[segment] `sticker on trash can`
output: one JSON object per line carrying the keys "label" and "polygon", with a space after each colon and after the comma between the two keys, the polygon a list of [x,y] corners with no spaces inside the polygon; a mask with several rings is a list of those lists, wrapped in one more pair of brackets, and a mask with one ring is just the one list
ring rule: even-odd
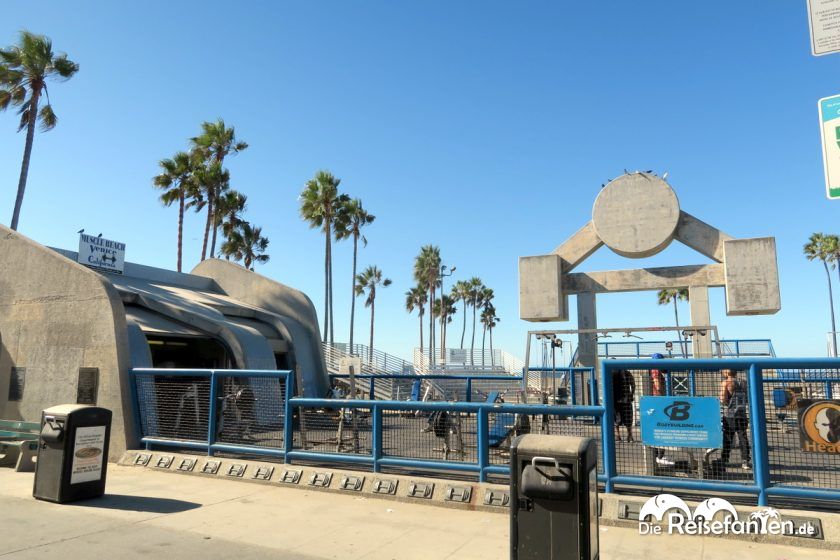
{"label": "sticker on trash can", "polygon": [[719,399],[712,397],[685,397],[645,396],[640,399],[640,414],[642,442],[646,445],[665,447],[713,448],[719,448],[722,444],[722,434]]}
{"label": "sticker on trash can", "polygon": [[100,480],[102,471],[106,426],[94,426],[92,427],[81,427],[76,429],[70,484],[75,484]]}

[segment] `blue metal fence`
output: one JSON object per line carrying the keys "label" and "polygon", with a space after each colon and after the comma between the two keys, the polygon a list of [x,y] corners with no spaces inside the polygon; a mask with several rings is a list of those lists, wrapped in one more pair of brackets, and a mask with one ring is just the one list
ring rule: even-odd
{"label": "blue metal fence", "polygon": [[[798,430],[793,430],[786,416],[796,414],[777,389],[806,398],[831,398],[840,384],[840,359],[743,359],[603,360],[598,385],[593,377],[585,380],[589,404],[552,405],[515,403],[470,402],[475,392],[466,386],[497,376],[435,376],[438,383],[455,377],[464,386],[465,402],[436,402],[294,398],[294,375],[287,371],[133,369],[132,373],[138,421],[144,445],[192,449],[201,451],[273,456],[282,460],[363,464],[378,472],[384,467],[401,467],[435,472],[450,471],[473,473],[483,482],[489,475],[508,475],[506,445],[520,432],[592,436],[599,442],[599,473],[608,493],[618,486],[650,487],[755,494],[760,505],[766,505],[770,497],[840,500],[840,455],[805,456],[798,448]],[[717,396],[721,368],[745,372],[749,391],[750,438],[752,442],[752,469],[738,478],[705,477],[702,472],[647,469],[642,461],[652,462],[650,448],[636,442],[617,445],[614,428],[613,373],[620,368],[634,371],[639,381],[639,394],[645,394],[645,377],[652,369],[667,369],[669,392],[680,386],[683,394]],[[371,381],[371,392],[381,376],[356,376]],[[441,434],[438,430],[441,414],[448,417]],[[523,384],[522,377],[506,380]]]}

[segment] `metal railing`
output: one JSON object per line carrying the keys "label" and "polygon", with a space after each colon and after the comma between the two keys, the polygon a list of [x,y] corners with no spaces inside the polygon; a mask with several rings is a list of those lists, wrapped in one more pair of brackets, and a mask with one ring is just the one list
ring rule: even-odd
{"label": "metal railing", "polygon": [[[395,374],[369,375],[364,374],[355,376],[357,389],[369,400],[415,401],[450,401],[477,402],[484,401],[492,392],[501,393],[503,398],[508,391],[512,393],[507,399],[525,402],[519,393],[523,388],[523,377],[503,375],[445,375],[439,374],[417,375],[405,375]],[[347,374],[331,374],[330,378],[347,386],[351,377]]]}
{"label": "metal railing", "polygon": [[[410,374],[414,372],[414,367],[412,363],[408,361],[388,353],[375,349],[371,352],[369,346],[364,344],[353,344],[352,349],[348,343],[335,343],[331,345],[328,343],[323,343],[326,353],[329,349],[335,357],[357,357],[361,360],[363,373],[389,373]],[[332,360],[335,364],[335,371],[338,372],[338,360]]]}
{"label": "metal railing", "polygon": [[524,365],[524,361],[501,349],[486,350],[463,348],[454,348],[446,347],[442,357],[440,348],[435,349],[434,359],[430,361],[429,349],[414,348],[413,355],[414,369],[419,373],[437,373],[444,374],[448,372],[517,374],[521,372]]}
{"label": "metal railing", "polygon": [[[487,394],[479,383],[499,383],[499,376],[391,376],[391,382],[460,383],[452,394],[463,402],[436,402],[292,398],[294,378],[291,372],[273,371],[133,369],[131,374],[138,424],[144,445],[255,455],[268,455],[290,462],[298,460],[369,465],[377,472],[384,467],[401,467],[441,474],[455,471],[476,473],[482,482],[487,476],[508,474],[506,451],[512,438],[524,432],[595,437],[600,447],[599,462],[607,493],[624,486],[756,494],[759,505],[767,505],[769,497],[832,500],[840,500],[840,453],[804,453],[800,447],[798,422],[794,421],[797,399],[830,399],[840,396],[840,359],[742,359],[604,360],[597,384],[590,370],[571,371],[575,386],[573,405],[542,404],[486,402]],[[750,468],[738,470],[721,458],[711,470],[709,459],[722,451],[681,448],[658,448],[635,441],[616,441],[616,409],[623,415],[630,434],[638,435],[635,419],[639,397],[652,394],[651,370],[664,370],[666,395],[718,396],[723,368],[737,370],[746,381],[748,404],[745,420],[749,444],[731,452]],[[631,371],[634,389],[629,407],[614,403],[613,377],[617,370]],[[523,387],[523,377],[505,379],[513,387]],[[362,375],[357,377],[370,380],[374,389],[380,377]],[[509,395],[526,392],[511,388]]]}
{"label": "metal railing", "polygon": [[[688,355],[692,355],[692,341],[648,341],[640,340],[638,341],[618,341],[614,342],[604,341],[598,341],[598,357],[603,358],[647,358],[656,353],[680,358],[684,346]],[[776,357],[771,339],[723,339],[718,341],[712,341],[713,346],[712,355],[725,358],[742,357]]]}

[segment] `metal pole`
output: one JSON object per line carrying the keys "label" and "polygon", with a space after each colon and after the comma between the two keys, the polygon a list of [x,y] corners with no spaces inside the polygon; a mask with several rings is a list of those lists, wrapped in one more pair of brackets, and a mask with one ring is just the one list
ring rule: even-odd
{"label": "metal pole", "polygon": [[293,448],[293,440],[294,436],[293,427],[293,408],[291,398],[295,390],[295,372],[293,371],[286,374],[286,389],[284,397],[284,463],[291,463],[290,454]]}
{"label": "metal pole", "polygon": [[755,482],[759,489],[758,500],[758,506],[768,506],[768,499],[767,490],[770,486],[769,473],[769,462],[763,389],[762,371],[755,363],[749,366],[750,417],[753,442],[753,457]]}
{"label": "metal pole", "polygon": [[466,402],[472,402],[471,396],[472,394],[472,378],[468,377],[466,381],[466,399],[465,397]]}
{"label": "metal pole", "polygon": [[208,456],[213,456],[213,452],[211,446],[215,443],[217,424],[217,403],[218,393],[217,382],[214,370],[210,370],[210,384],[208,430],[207,438],[208,450]]}
{"label": "metal pole", "polygon": [[373,472],[378,473],[380,472],[380,466],[379,462],[382,457],[382,410],[378,404],[374,404],[372,407],[372,446]]}
{"label": "metal pole", "polygon": [[479,482],[486,482],[486,469],[489,464],[489,440],[488,436],[489,430],[488,413],[486,408],[480,408],[477,412],[477,449],[479,473]]}
{"label": "metal pole", "polygon": [[615,436],[613,425],[614,423],[614,412],[613,407],[609,405],[612,401],[612,384],[610,367],[610,362],[605,360],[601,364],[603,401],[604,402],[602,420],[602,451],[603,455],[602,460],[606,480],[605,485],[605,492],[610,493],[614,492],[614,485],[613,478],[616,473]]}
{"label": "metal pole", "polygon": [[570,378],[571,405],[576,405],[576,371],[571,367],[569,372]]}

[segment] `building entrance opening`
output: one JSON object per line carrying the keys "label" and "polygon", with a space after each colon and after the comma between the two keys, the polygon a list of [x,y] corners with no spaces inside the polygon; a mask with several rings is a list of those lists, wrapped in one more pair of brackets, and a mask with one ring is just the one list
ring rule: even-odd
{"label": "building entrance opening", "polygon": [[226,348],[220,342],[207,338],[167,336],[152,336],[146,335],[151,355],[153,367],[157,368],[178,369],[186,368],[191,369],[226,369],[236,367],[233,362]]}

